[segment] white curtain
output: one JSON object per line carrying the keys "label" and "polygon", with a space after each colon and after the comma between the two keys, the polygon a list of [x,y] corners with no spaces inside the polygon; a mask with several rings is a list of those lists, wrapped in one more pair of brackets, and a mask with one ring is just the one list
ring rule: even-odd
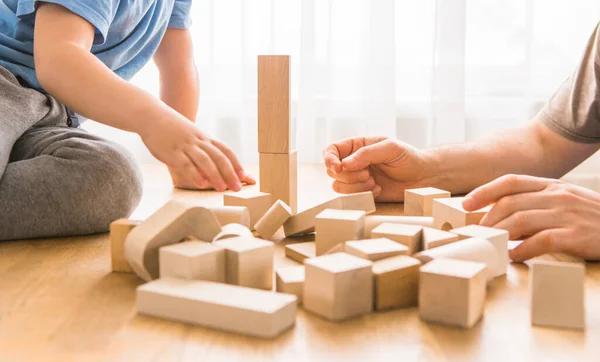
{"label": "white curtain", "polygon": [[[195,52],[201,80],[201,98],[197,126],[228,143],[245,163],[257,163],[256,86],[256,59],[258,54],[290,54],[292,58],[292,117],[296,118],[299,161],[316,162],[321,160],[321,150],[330,142],[340,138],[359,135],[384,135],[398,138],[421,148],[444,143],[468,140],[493,131],[526,123],[576,66],[586,42],[600,16],[600,2],[592,0],[253,0],[195,0],[193,4]],[[127,145],[143,163],[153,159],[137,137],[87,121],[85,128]],[[132,81],[157,95],[158,91],[157,71],[151,63]]]}

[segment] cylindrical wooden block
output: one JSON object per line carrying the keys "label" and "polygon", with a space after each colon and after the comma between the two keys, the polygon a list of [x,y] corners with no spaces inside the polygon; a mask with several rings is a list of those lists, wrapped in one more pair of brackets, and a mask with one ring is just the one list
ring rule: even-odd
{"label": "cylindrical wooden block", "polygon": [[222,231],[212,240],[214,242],[225,239],[236,237],[248,237],[252,238],[253,235],[249,228],[240,224],[232,224],[227,224],[222,227]]}
{"label": "cylindrical wooden block", "polygon": [[365,218],[365,225],[364,232],[365,238],[371,238],[371,230],[383,223],[392,223],[399,224],[418,225],[432,227],[434,222],[433,217],[409,216],[381,215],[367,215]]}

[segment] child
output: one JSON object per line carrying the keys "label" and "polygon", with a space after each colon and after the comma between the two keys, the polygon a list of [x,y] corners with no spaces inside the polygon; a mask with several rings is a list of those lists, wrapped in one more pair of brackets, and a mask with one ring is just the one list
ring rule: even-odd
{"label": "child", "polygon": [[[196,116],[199,90],[189,31],[191,0],[4,0],[0,6],[0,156],[0,240],[96,233],[106,231],[111,220],[129,215],[140,201],[142,186],[140,171],[131,156],[116,145],[79,129],[79,115],[118,128],[137,133],[155,157],[168,166],[175,186],[185,188],[213,187],[219,191],[241,189],[241,182],[256,183],[245,172],[230,149],[197,129],[192,123]],[[153,56],[160,73],[160,101],[127,82]]]}

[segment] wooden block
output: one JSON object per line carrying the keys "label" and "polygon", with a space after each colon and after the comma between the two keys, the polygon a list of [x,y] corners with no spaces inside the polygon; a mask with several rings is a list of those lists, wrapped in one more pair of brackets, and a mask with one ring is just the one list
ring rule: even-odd
{"label": "wooden block", "polygon": [[316,255],[316,249],[315,242],[305,242],[301,243],[289,244],[285,246],[285,256],[300,263],[304,263],[305,259],[314,258]]}
{"label": "wooden block", "polygon": [[532,325],[550,327],[576,329],[585,329],[585,296],[584,287],[585,267],[583,263],[556,262],[539,260],[531,264],[529,277],[530,285],[530,293],[531,321]]}
{"label": "wooden block", "polygon": [[365,238],[371,238],[371,231],[376,227],[384,223],[389,223],[411,225],[418,225],[430,227],[433,227],[434,222],[433,217],[405,216],[381,215],[367,215],[365,219]]}
{"label": "wooden block", "polygon": [[356,210],[346,210],[326,209],[317,215],[315,224],[316,238],[316,255],[320,256],[338,244],[345,241],[362,239],[364,231],[364,222],[365,212]]}
{"label": "wooden block", "polygon": [[295,131],[291,121],[290,112],[290,57],[287,55],[258,55],[258,149],[259,153],[273,153],[286,154],[295,148]]}
{"label": "wooden block", "polygon": [[110,225],[110,236],[111,266],[111,270],[114,272],[122,272],[131,273],[133,272],[126,259],[124,253],[124,244],[128,234],[135,227],[141,222],[127,219],[119,219],[114,221]]}
{"label": "wooden block", "polygon": [[497,251],[500,265],[497,272],[497,276],[506,274],[507,269],[509,262],[508,246],[509,236],[509,232],[505,230],[477,225],[470,225],[451,230],[451,232],[458,235],[462,239],[476,237],[486,239],[491,242]]}
{"label": "wooden block", "polygon": [[372,261],[375,261],[399,255],[406,255],[408,251],[407,247],[401,244],[386,238],[381,238],[379,239],[372,239],[349,241],[344,244],[346,253]]}
{"label": "wooden block", "polygon": [[341,199],[335,198],[294,215],[287,220],[284,224],[284,231],[286,237],[309,233],[314,232],[315,228],[315,221],[318,214],[326,209],[342,209],[342,204]]}
{"label": "wooden block", "polygon": [[138,313],[202,326],[262,338],[274,338],[293,326],[295,322],[297,304],[295,295],[284,294],[206,281],[194,281],[169,278],[163,278],[137,287],[136,305]]}
{"label": "wooden block", "polygon": [[294,151],[289,154],[283,154],[261,153],[259,156],[260,178],[260,190],[271,194],[274,200],[282,200],[291,207],[293,213],[297,212],[297,152]]}
{"label": "wooden block", "polygon": [[413,256],[425,264],[433,260],[442,258],[447,259],[452,259],[486,263],[487,267],[485,274],[488,282],[492,280],[498,275],[501,268],[497,252],[494,246],[488,240],[479,238],[471,238],[430,249],[414,254]]}
{"label": "wooden block", "polygon": [[332,321],[339,321],[366,314],[371,312],[373,307],[373,275],[371,270],[372,262],[344,253],[337,253],[305,260],[305,281],[303,293],[304,308],[309,311]]}
{"label": "wooden block", "polygon": [[292,212],[290,207],[284,202],[278,199],[271,207],[255,225],[254,227],[258,234],[264,239],[271,239],[278,229],[292,216]]}
{"label": "wooden block", "polygon": [[359,193],[349,194],[338,196],[341,201],[342,209],[347,210],[360,210],[365,211],[366,214],[374,213],[376,211],[376,207],[374,197],[372,191],[368,191]]}
{"label": "wooden block", "polygon": [[374,276],[374,310],[383,310],[395,308],[403,308],[417,306],[418,298],[418,290],[419,270],[421,266],[421,262],[414,258],[405,255],[401,255],[380,260],[373,263],[372,269]]}
{"label": "wooden block", "polygon": [[274,243],[257,238],[249,237],[237,237],[218,241],[217,244],[226,249],[226,263],[227,267],[226,278],[228,284],[236,285],[259,289],[272,290],[274,255]]}
{"label": "wooden block", "polygon": [[459,236],[451,232],[435,229],[427,227],[423,227],[423,250],[427,250],[458,241],[460,238]]}
{"label": "wooden block", "polygon": [[220,240],[237,237],[242,237],[251,238],[254,236],[251,230],[244,225],[238,224],[227,224],[222,227],[222,231],[213,238],[212,243],[216,242]]}
{"label": "wooden block", "polygon": [[225,249],[221,246],[210,243],[198,241],[188,241],[161,247],[159,251],[159,261],[160,269],[159,273],[161,278],[169,277],[192,280],[204,280],[224,283],[226,280],[226,256]]}
{"label": "wooden block", "polygon": [[282,293],[291,294],[296,295],[298,304],[299,306],[302,302],[302,296],[305,278],[305,266],[296,266],[292,267],[279,268],[276,273],[276,291]]}
{"label": "wooden block", "polygon": [[434,220],[434,226],[435,228],[447,231],[464,226],[474,224],[478,224],[483,217],[492,208],[489,206],[473,212],[467,212],[462,207],[462,202],[465,197],[454,197],[452,198],[448,198],[434,199],[433,202],[432,212]]}
{"label": "wooden block", "polygon": [[234,223],[243,225],[247,227],[247,228],[251,228],[250,221],[250,213],[247,207],[243,206],[222,206],[218,207],[210,207],[211,212],[215,215],[221,226]]}
{"label": "wooden block", "polygon": [[155,213],[132,230],[127,237],[125,243],[125,255],[132,268],[138,276],[147,281],[157,278],[159,274],[159,248],[168,245],[180,242],[184,237],[193,236],[203,241],[211,241],[221,230],[220,224],[212,212],[204,207],[191,205],[180,201],[173,200],[167,203]]}
{"label": "wooden block", "polygon": [[372,238],[387,238],[401,244],[405,245],[408,249],[408,255],[412,255],[422,249],[421,245],[422,243],[422,233],[423,227],[418,225],[410,225],[387,223],[383,223],[372,230],[371,234]]}
{"label": "wooden block", "polygon": [[225,194],[223,200],[225,206],[242,206],[248,208],[250,215],[250,224],[252,228],[260,218],[266,213],[273,203],[271,194],[263,192],[249,191],[235,193]]}
{"label": "wooden block", "polygon": [[346,248],[346,242],[342,242],[337,244],[336,245],[324,253],[324,255],[326,255],[341,252],[345,252]]}
{"label": "wooden block", "polygon": [[442,198],[450,198],[451,194],[450,192],[431,187],[427,187],[425,188],[409,189],[404,191],[404,215],[411,216],[432,216],[432,207],[433,199]]}
{"label": "wooden block", "polygon": [[482,318],[486,296],[485,263],[446,259],[437,259],[421,267],[419,278],[419,313],[422,320],[429,322],[465,328],[471,328]]}

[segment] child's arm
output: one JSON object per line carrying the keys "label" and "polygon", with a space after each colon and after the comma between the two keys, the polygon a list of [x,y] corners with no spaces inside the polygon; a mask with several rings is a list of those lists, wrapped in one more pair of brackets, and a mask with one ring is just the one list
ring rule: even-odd
{"label": "child's arm", "polygon": [[187,175],[200,184],[207,181],[219,191],[223,191],[227,188],[238,191],[241,187],[240,179],[245,177],[243,168],[227,157],[229,150],[222,149],[220,144],[215,142],[201,132],[182,115],[164,103],[157,100],[146,92],[130,84],[116,75],[94,56],[90,52],[94,35],[94,28],[90,23],[61,6],[49,3],[43,4],[37,10],[34,39],[34,55],[37,77],[44,89],[70,108],[86,117],[114,127],[138,133],[146,145],[155,157],[180,173]]}

